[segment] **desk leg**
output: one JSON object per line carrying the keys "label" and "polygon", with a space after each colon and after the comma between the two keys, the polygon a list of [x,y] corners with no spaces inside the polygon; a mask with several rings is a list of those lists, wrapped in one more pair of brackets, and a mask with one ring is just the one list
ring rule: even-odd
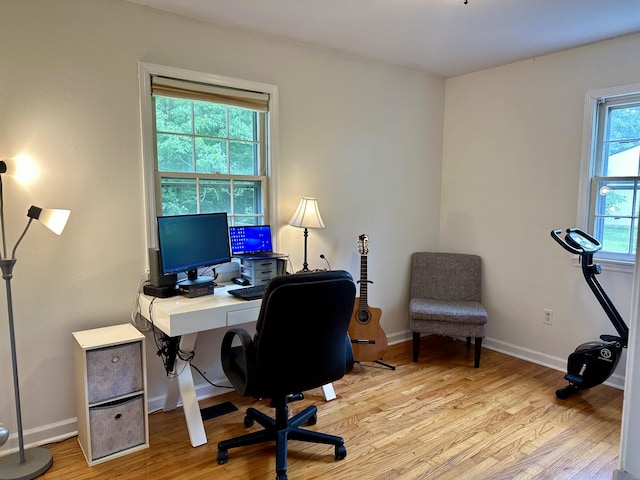
{"label": "desk leg", "polygon": [[329,401],[334,399],[337,397],[336,396],[332,383],[331,383],[321,386],[323,395],[325,401]]}
{"label": "desk leg", "polygon": [[[164,410],[168,411],[176,408],[178,397],[181,397],[186,422],[191,444],[194,447],[207,443],[206,435],[201,415],[191,369],[189,363],[177,358],[175,363],[174,374],[177,374],[170,381],[166,392]],[[188,352],[195,350],[197,333],[182,336],[179,347],[181,351]]]}

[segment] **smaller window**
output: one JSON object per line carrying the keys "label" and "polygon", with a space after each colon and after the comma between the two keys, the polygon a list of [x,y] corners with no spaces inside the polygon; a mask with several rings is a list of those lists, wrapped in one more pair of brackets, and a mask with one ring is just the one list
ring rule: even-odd
{"label": "smaller window", "polygon": [[636,91],[623,94],[618,93],[593,98],[593,112],[589,160],[589,182],[587,206],[588,230],[604,245],[597,257],[614,261],[634,262],[640,206],[640,92]]}

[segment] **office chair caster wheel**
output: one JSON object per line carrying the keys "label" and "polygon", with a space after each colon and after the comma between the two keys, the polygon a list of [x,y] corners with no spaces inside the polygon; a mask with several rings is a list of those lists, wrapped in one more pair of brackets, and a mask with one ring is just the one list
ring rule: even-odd
{"label": "office chair caster wheel", "polygon": [[226,450],[218,450],[217,455],[217,463],[221,465],[227,463],[228,459],[228,451]]}
{"label": "office chair caster wheel", "polygon": [[335,458],[336,460],[340,460],[344,459],[347,455],[347,451],[345,446],[343,445],[339,445],[335,446]]}
{"label": "office chair caster wheel", "polygon": [[243,423],[246,428],[252,427],[254,424],[255,420],[251,417],[248,415],[247,414],[244,418]]}
{"label": "office chair caster wheel", "polygon": [[316,424],[317,422],[317,413],[313,415],[307,420],[307,425],[309,425],[311,426]]}

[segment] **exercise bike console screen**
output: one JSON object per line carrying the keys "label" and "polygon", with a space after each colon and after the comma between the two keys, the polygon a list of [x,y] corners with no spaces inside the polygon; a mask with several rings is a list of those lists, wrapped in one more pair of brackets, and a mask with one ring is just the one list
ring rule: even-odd
{"label": "exercise bike console screen", "polygon": [[208,214],[181,215],[177,216],[157,216],[159,250],[163,274],[169,274],[187,272],[187,280],[179,283],[182,285],[193,285],[213,282],[213,277],[198,276],[197,269],[201,267],[213,266],[231,261],[227,217],[227,213],[212,213]]}

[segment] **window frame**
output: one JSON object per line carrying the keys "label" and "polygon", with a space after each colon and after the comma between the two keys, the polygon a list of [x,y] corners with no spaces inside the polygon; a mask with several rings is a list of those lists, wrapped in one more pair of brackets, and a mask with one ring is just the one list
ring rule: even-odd
{"label": "window frame", "polygon": [[[151,80],[152,76],[161,76],[237,89],[267,93],[270,97],[268,118],[265,127],[267,137],[264,162],[265,174],[267,178],[264,208],[264,215],[265,223],[278,223],[276,206],[277,196],[277,180],[273,173],[276,169],[278,146],[278,89],[275,85],[245,80],[202,72],[143,62],[138,63],[140,101],[142,161],[143,202],[146,221],[145,226],[147,246],[151,248],[157,248],[156,220],[157,204],[159,200],[159,192],[156,188],[156,178],[155,137]],[[247,180],[254,177],[242,177]]]}
{"label": "window frame", "polygon": [[[581,228],[588,231],[593,220],[595,213],[591,207],[591,194],[594,177],[598,177],[597,165],[600,161],[598,149],[598,127],[604,128],[603,122],[598,122],[600,106],[603,98],[611,100],[640,94],[640,83],[637,83],[588,91],[585,95],[582,144],[581,165],[577,219],[577,225]],[[596,254],[597,261],[605,268],[614,271],[633,273],[634,260],[624,260],[617,258],[609,258]]]}

